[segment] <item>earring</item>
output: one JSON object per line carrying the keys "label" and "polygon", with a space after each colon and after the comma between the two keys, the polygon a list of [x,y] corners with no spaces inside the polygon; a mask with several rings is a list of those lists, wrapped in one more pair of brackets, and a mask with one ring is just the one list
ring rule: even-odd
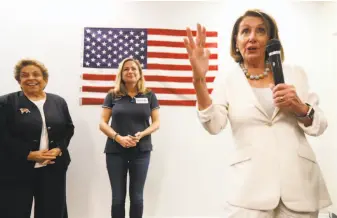
{"label": "earring", "polygon": [[236,47],[236,52],[239,53],[239,49],[237,48]]}

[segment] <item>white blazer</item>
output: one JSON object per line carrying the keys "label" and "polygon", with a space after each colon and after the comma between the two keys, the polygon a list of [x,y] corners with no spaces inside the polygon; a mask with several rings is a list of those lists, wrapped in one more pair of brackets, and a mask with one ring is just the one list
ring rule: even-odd
{"label": "white blazer", "polygon": [[317,95],[309,92],[308,82],[305,72],[299,67],[283,65],[285,83],[294,85],[298,95],[301,100],[312,105],[316,109],[312,125],[307,128],[292,115],[276,108],[271,119],[258,101],[241,68],[237,65],[231,72],[226,73],[225,77],[219,76],[215,79],[215,86],[211,96],[212,100],[212,105],[206,109],[198,112],[198,117],[204,128],[211,134],[217,134],[226,127],[229,120],[236,148],[234,153],[230,155],[231,159],[228,165],[230,174],[226,180],[226,184],[231,192],[228,200],[229,204],[240,207],[259,210],[271,210],[277,207],[281,198],[285,205],[294,211],[313,212],[332,204],[329,195],[314,153],[306,138],[306,134],[312,136],[320,136],[327,127],[327,121],[322,111],[318,106],[319,100]]}

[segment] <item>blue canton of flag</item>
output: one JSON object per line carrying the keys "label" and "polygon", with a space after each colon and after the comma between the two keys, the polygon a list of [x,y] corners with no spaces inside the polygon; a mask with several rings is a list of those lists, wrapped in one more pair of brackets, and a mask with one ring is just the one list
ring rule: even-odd
{"label": "blue canton of flag", "polygon": [[141,64],[143,69],[147,69],[147,42],[148,38],[146,29],[131,28],[84,28],[84,38],[83,67],[88,68],[118,68],[118,64],[124,59],[130,57],[137,59]]}

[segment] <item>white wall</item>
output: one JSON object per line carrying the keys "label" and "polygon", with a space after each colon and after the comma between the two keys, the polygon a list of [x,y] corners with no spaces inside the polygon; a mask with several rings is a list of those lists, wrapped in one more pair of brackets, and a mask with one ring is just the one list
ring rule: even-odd
{"label": "white wall", "polygon": [[[68,175],[68,206],[70,218],[92,218],[109,217],[110,211],[111,194],[103,151],[106,137],[97,130],[101,110],[99,106],[79,106],[79,97],[82,32],[84,26],[128,27],[184,28],[200,22],[209,28],[219,30],[219,45],[220,73],[226,73],[227,67],[233,63],[229,56],[229,45],[231,28],[237,16],[249,8],[261,8],[272,14],[278,22],[287,62],[299,64],[306,69],[312,86],[321,96],[323,109],[329,118],[330,124],[329,130],[319,139],[310,138],[322,168],[334,201],[337,201],[337,179],[336,175],[337,163],[335,156],[337,150],[336,141],[337,120],[336,115],[336,70],[337,48],[336,37],[332,37],[332,32],[337,32],[335,16],[337,11],[336,3],[293,2],[287,1],[280,2],[243,1],[199,2],[140,2],[118,3],[107,0],[101,0],[86,2],[62,1],[53,4],[42,1],[10,1],[1,6],[0,21],[1,30],[0,39],[0,55],[3,61],[0,66],[1,78],[0,94],[15,91],[19,88],[12,76],[14,64],[22,57],[34,57],[44,62],[50,71],[50,80],[47,91],[59,94],[66,98],[76,127],[75,134],[70,146],[72,161]],[[197,120],[194,108],[178,107],[161,107],[161,129],[153,135],[154,150],[145,190],[145,217],[220,217],[224,215],[224,200],[227,192],[225,162],[227,153],[233,148],[230,127],[218,136],[210,136],[201,127]]]}

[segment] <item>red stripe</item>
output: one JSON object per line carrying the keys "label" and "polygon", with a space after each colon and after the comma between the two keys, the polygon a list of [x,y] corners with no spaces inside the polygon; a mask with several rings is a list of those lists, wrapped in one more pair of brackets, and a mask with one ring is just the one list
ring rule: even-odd
{"label": "red stripe", "polygon": [[[192,89],[184,88],[164,88],[152,87],[154,88],[149,87],[154,93],[161,94],[173,94],[177,95],[186,94],[186,95],[191,94],[196,94],[195,90],[191,88]],[[111,89],[114,87],[107,87],[89,86],[83,86],[82,88],[82,92],[91,92],[106,93]],[[212,91],[212,89],[208,89],[209,93],[213,92]]]}
{"label": "red stripe", "polygon": [[[148,34],[153,35],[161,35],[178,36],[187,36],[186,30],[182,30],[164,29],[150,29],[152,28],[148,29]],[[214,31],[206,31],[206,36],[209,37],[217,37],[218,35],[218,33]],[[196,31],[192,31],[193,36],[196,36]]]}
{"label": "red stripe", "polygon": [[[192,77],[177,77],[171,76],[173,77],[167,76],[158,76],[152,75],[154,76],[145,76],[145,80],[148,81],[168,82],[175,82],[188,83],[192,82]],[[114,75],[108,75],[92,74],[86,73],[82,75],[83,80],[103,81],[114,81],[116,76]],[[215,78],[214,76],[212,77],[206,77],[206,82],[213,82]]]}
{"label": "red stripe", "polygon": [[[196,102],[195,100],[158,100],[160,106],[195,106]],[[81,100],[81,104],[84,105],[102,105],[104,101],[104,99],[100,98],[82,98]]]}
{"label": "red stripe", "polygon": [[[185,48],[184,42],[178,42],[164,41],[152,40],[148,40],[148,46],[157,46],[168,47]],[[206,43],[205,46],[207,48],[217,48],[217,43],[213,43],[215,42],[211,43]]]}
{"label": "red stripe", "polygon": [[[165,70],[182,71],[192,71],[192,67],[189,65],[180,65],[162,64],[147,64],[147,69],[156,70]],[[210,71],[216,71],[218,70],[218,66],[216,65],[210,65],[209,68]]]}
{"label": "red stripe", "polygon": [[[148,58],[164,58],[181,59],[188,59],[188,54],[186,53],[175,53],[159,52],[148,52]],[[209,58],[210,59],[217,59],[218,57],[218,55],[216,54],[211,54]]]}

